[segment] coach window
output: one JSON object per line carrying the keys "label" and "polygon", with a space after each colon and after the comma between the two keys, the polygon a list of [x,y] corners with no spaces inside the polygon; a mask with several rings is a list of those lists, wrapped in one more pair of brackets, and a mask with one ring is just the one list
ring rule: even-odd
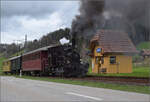
{"label": "coach window", "polygon": [[23,59],[23,61],[26,61],[26,56],[24,56]]}
{"label": "coach window", "polygon": [[38,59],[38,53],[36,53],[34,59]]}
{"label": "coach window", "polygon": [[25,61],[29,60],[28,59],[27,55],[26,57],[25,55]]}
{"label": "coach window", "polygon": [[36,58],[36,54],[31,54],[31,60],[37,59]]}
{"label": "coach window", "polygon": [[116,62],[116,56],[110,56],[110,64],[115,64]]}
{"label": "coach window", "polygon": [[37,59],[37,54],[34,55],[34,60]]}
{"label": "coach window", "polygon": [[38,58],[40,58],[40,52],[38,55]]}
{"label": "coach window", "polygon": [[26,59],[27,61],[30,60],[29,56],[27,54]]}
{"label": "coach window", "polygon": [[39,55],[41,54],[37,53],[37,59],[39,59]]}
{"label": "coach window", "polygon": [[34,56],[33,60],[37,59],[37,54],[34,54]]}
{"label": "coach window", "polygon": [[26,61],[26,56],[23,57],[24,61]]}
{"label": "coach window", "polygon": [[33,60],[34,60],[36,56],[34,55],[36,54],[31,54],[30,56],[32,61]]}
{"label": "coach window", "polygon": [[30,56],[29,55],[26,56],[28,61],[29,59],[30,61]]}
{"label": "coach window", "polygon": [[33,56],[31,53],[29,56],[29,60],[32,60]]}

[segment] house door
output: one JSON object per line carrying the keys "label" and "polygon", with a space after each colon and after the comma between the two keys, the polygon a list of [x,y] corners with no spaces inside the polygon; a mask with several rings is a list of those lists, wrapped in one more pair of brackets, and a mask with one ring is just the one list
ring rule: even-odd
{"label": "house door", "polygon": [[107,68],[103,66],[104,62],[104,56],[101,56],[97,57],[97,65],[98,73],[106,73],[107,69]]}
{"label": "house door", "polygon": [[97,56],[95,62],[97,68],[95,69],[97,69],[97,73],[100,73],[101,68],[101,64],[100,61],[101,57],[99,56]]}

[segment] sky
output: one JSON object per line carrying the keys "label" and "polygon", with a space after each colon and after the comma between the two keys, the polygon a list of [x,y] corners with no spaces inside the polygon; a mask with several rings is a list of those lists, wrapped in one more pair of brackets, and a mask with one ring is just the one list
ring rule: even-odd
{"label": "sky", "polygon": [[61,28],[69,27],[70,29],[72,21],[79,12],[78,10],[79,8],[79,1],[33,1],[35,0],[29,1],[14,1],[8,0],[10,1],[1,1],[1,42],[10,44],[11,43],[16,42],[16,40],[21,40],[23,43],[23,41],[25,38],[26,33],[28,37],[28,40],[31,40],[38,39],[44,35],[45,35],[50,32],[57,30]]}

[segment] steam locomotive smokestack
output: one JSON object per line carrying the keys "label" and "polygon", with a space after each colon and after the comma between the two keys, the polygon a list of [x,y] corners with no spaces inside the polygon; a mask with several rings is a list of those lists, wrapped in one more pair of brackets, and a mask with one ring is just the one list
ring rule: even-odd
{"label": "steam locomotive smokestack", "polygon": [[72,35],[72,48],[75,49],[76,43],[76,33],[75,31]]}

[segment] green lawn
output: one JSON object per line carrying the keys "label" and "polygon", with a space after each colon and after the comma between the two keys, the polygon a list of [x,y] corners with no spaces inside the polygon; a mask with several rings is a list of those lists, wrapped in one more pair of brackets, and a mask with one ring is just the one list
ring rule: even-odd
{"label": "green lawn", "polygon": [[150,42],[143,42],[139,44],[138,43],[137,48],[138,50],[145,49],[150,49]]}
{"label": "green lawn", "polygon": [[[127,91],[141,93],[150,94],[150,90],[149,92],[150,87],[148,86],[142,86],[128,85],[112,84],[108,83],[98,82],[90,82],[86,81],[74,80],[67,79],[57,78],[51,78],[39,77],[23,76],[22,77],[22,78],[27,79],[38,80],[52,82],[62,83],[69,84],[77,85],[86,86],[92,87],[103,88],[118,90]],[[15,77],[19,78],[21,77],[17,76]]]}
{"label": "green lawn", "polygon": [[133,72],[131,73],[127,73],[113,74],[98,74],[88,73],[88,75],[92,75],[101,76],[129,76],[142,77],[150,77],[150,67],[133,67]]}

